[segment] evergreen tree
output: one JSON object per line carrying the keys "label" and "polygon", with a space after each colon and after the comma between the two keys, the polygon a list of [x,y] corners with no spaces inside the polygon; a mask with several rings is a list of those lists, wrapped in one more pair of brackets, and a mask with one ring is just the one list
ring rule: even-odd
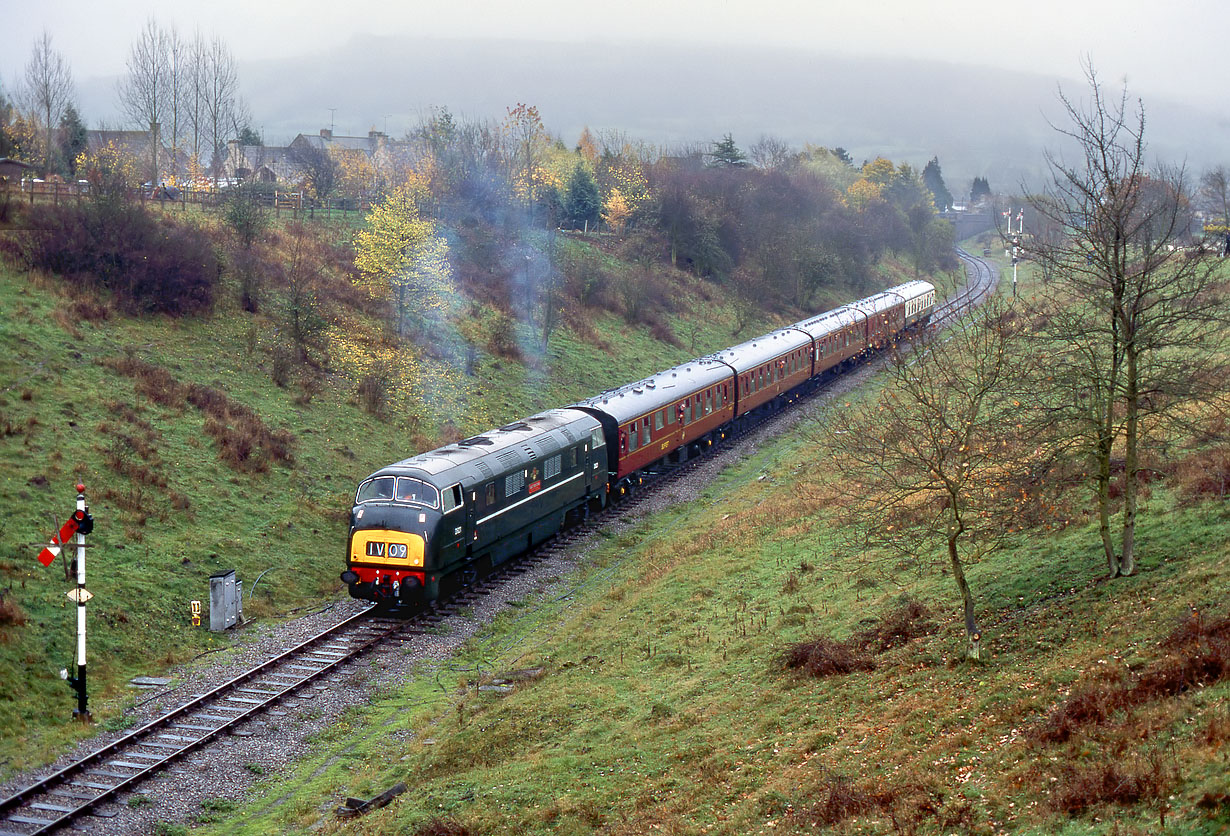
{"label": "evergreen tree", "polygon": [[742,151],[736,146],[731,134],[727,133],[721,141],[713,142],[713,150],[710,155],[711,159],[710,165],[714,167],[731,167],[742,168],[748,165],[746,157]]}
{"label": "evergreen tree", "polygon": [[88,145],[86,128],[79,115],[74,105],[70,103],[66,107],[59,124],[56,142],[60,159],[60,172],[71,177],[76,175],[77,158],[86,150]]}
{"label": "evergreen tree", "polygon": [[975,177],[972,182],[970,192],[970,200],[972,204],[976,204],[980,201],[991,196],[991,192],[988,180],[982,177]]}
{"label": "evergreen tree", "polygon": [[583,160],[578,162],[568,182],[564,206],[566,220],[574,228],[595,227],[602,211],[602,201],[598,186],[593,174]]}
{"label": "evergreen tree", "polygon": [[0,86],[0,157],[12,157],[16,149],[16,143],[10,134],[15,114],[15,108],[6,95],[2,86]]}
{"label": "evergreen tree", "polygon": [[240,131],[237,139],[241,146],[263,146],[263,142],[259,134],[250,126],[245,125]]}
{"label": "evergreen tree", "polygon": [[922,175],[923,182],[932,193],[937,210],[944,211],[953,205],[953,199],[944,182],[938,157],[934,157],[924,168]]}

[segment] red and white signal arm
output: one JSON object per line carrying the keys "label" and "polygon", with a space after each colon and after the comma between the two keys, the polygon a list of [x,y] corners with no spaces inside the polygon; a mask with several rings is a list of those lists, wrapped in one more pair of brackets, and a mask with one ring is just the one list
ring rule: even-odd
{"label": "red and white signal arm", "polygon": [[59,555],[62,547],[77,531],[84,516],[83,512],[75,512],[63,525],[57,534],[53,536],[48,546],[39,553],[38,560],[45,567],[50,566]]}

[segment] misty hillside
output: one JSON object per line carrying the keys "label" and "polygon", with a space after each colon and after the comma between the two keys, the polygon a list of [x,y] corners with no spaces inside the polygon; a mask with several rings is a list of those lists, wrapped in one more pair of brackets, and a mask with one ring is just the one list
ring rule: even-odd
{"label": "misty hillside", "polygon": [[[1058,143],[1046,119],[1058,121],[1057,84],[1079,98],[1085,87],[1084,81],[963,66],[953,63],[858,58],[783,49],[656,44],[629,45],[387,38],[355,40],[311,58],[243,65],[242,76],[255,121],[271,145],[329,125],[331,107],[338,134],[364,134],[373,128],[400,135],[434,104],[471,117],[504,118],[505,108],[521,101],[537,105],[549,128],[571,144],[587,124],[593,130],[623,130],[632,137],[658,143],[708,142],[730,132],[744,148],[766,133],[800,146],[806,142],[847,148],[858,163],[880,154],[920,164],[938,154],[954,194],[965,192],[973,175],[988,176],[996,190],[1011,191],[1023,180],[1033,183],[1043,168],[1042,149]],[[1230,118],[1159,100],[1146,101],[1151,148],[1165,161],[1186,161],[1196,171],[1230,159]],[[1073,75],[1079,74],[1078,57],[1073,57]]]}

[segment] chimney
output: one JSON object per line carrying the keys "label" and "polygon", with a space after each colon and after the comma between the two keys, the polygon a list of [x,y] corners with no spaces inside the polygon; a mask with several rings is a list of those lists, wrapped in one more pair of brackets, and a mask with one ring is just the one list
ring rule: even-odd
{"label": "chimney", "polygon": [[332,130],[322,128],[320,131],[320,136],[327,140],[332,140]]}

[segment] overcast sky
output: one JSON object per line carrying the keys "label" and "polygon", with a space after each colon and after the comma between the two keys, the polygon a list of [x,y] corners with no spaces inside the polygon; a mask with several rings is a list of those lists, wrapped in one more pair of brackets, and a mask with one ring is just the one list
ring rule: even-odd
{"label": "overcast sky", "polygon": [[1105,81],[1126,81],[1134,95],[1170,97],[1222,112],[1228,107],[1230,7],[1224,0],[926,0],[625,0],[614,3],[555,0],[300,0],[288,3],[262,0],[0,0],[0,80],[9,93],[18,85],[35,39],[45,28],[70,63],[77,81],[122,73],[132,42],[149,16],[188,35],[198,27],[205,35],[220,34],[241,62],[316,53],[372,33],[434,37],[535,38],[570,41],[687,40],[695,42],[780,45],[850,53],[936,59],[1009,68],[1078,78],[1081,57],[1089,56]]}

